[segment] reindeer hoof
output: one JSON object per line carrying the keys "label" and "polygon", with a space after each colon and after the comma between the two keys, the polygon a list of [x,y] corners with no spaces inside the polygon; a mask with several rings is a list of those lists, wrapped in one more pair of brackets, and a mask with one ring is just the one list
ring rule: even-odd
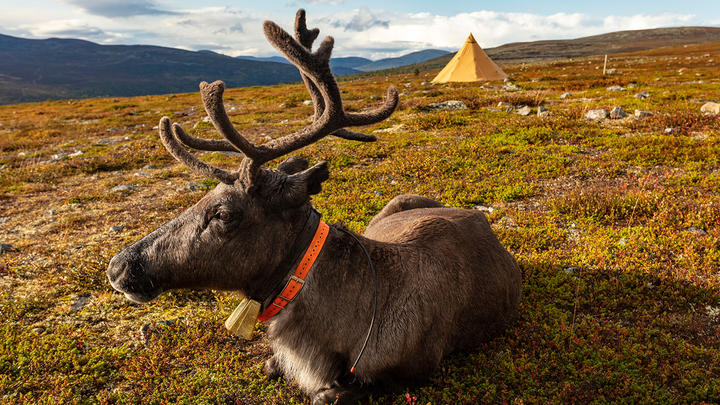
{"label": "reindeer hoof", "polygon": [[265,362],[264,369],[264,373],[267,378],[271,380],[276,380],[280,379],[283,375],[283,373],[280,368],[276,356],[273,356]]}

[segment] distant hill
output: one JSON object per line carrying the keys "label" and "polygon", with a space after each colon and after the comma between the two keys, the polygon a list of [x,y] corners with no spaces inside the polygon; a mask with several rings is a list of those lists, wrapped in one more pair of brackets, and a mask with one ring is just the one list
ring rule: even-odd
{"label": "distant hill", "polygon": [[[238,87],[274,84],[301,80],[298,70],[282,58],[233,58],[210,51],[195,52],[154,46],[101,45],[86,41],[70,39],[29,40],[0,34],[0,105],[44,100],[112,96],[110,97],[196,92],[200,81],[224,80],[229,87]],[[714,42],[720,41],[720,27],[680,27],[617,32],[570,40],[557,40],[513,43],[485,49],[486,53],[501,65],[640,51],[663,47]],[[364,58],[335,58],[330,61],[336,76],[349,75],[368,76],[438,70],[445,66],[454,54],[436,50],[427,50],[409,54],[398,58],[389,58],[373,62]]]}
{"label": "distant hill", "polygon": [[[599,55],[624,53],[649,50],[664,47],[715,42],[720,41],[720,27],[676,27],[641,30],[622,31],[568,40],[550,40],[512,43],[485,49],[486,54],[498,64],[505,65],[575,58]],[[423,62],[394,69],[388,74],[401,73],[409,73],[417,69],[421,71],[441,70],[451,59],[456,53],[451,53],[440,57]]]}
{"label": "distant hill", "polygon": [[151,46],[100,45],[86,41],[71,39],[57,39],[33,40],[0,35],[0,104],[5,104],[46,100],[111,96],[128,96],[196,92],[201,81],[224,80],[229,87],[264,85],[301,80],[298,70],[294,66],[282,63],[253,61],[233,58],[208,51],[194,52],[177,49]]}
{"label": "distant hill", "polygon": [[363,72],[375,71],[387,69],[414,64],[419,63],[446,55],[449,52],[441,50],[434,50],[426,50],[414,52],[400,57],[383,59],[362,65],[353,67],[356,70]]}
{"label": "distant hill", "polygon": [[251,60],[255,61],[264,62],[274,62],[288,64],[292,65],[291,64],[288,60],[281,56],[262,57],[246,56],[238,56],[235,58],[240,59]]}

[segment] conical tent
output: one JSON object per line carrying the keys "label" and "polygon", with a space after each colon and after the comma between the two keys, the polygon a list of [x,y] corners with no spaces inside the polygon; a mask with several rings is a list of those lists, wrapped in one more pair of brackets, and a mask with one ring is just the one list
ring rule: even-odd
{"label": "conical tent", "polygon": [[471,32],[463,47],[456,54],[453,58],[440,72],[432,81],[437,83],[456,82],[470,82],[484,80],[502,80],[508,77],[485,53],[475,40]]}

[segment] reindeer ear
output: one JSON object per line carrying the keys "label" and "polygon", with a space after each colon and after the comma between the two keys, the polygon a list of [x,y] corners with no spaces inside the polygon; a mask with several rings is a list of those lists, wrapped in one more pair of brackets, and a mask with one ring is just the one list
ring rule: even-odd
{"label": "reindeer ear", "polygon": [[311,195],[318,194],[322,189],[322,183],[329,178],[329,171],[327,162],[321,162],[308,169],[290,176],[286,180],[284,186],[284,198],[287,204],[291,206],[297,206],[306,202]]}
{"label": "reindeer ear", "polygon": [[308,169],[308,163],[305,159],[298,156],[291,156],[283,161],[276,169],[288,175],[292,175]]}

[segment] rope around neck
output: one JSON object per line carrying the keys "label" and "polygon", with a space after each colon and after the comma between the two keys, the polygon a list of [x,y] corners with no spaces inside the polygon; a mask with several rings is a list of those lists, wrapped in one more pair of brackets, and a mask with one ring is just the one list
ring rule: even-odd
{"label": "rope around neck", "polygon": [[377,305],[377,283],[376,274],[374,268],[373,263],[370,256],[368,252],[364,246],[357,237],[350,232],[344,229],[340,228],[335,228],[351,236],[361,247],[366,256],[372,272],[374,287],[374,302],[373,313],[369,329],[366,338],[359,354],[352,366],[349,373],[354,373],[356,366],[364,352],[367,346],[374,324],[376,315]]}

